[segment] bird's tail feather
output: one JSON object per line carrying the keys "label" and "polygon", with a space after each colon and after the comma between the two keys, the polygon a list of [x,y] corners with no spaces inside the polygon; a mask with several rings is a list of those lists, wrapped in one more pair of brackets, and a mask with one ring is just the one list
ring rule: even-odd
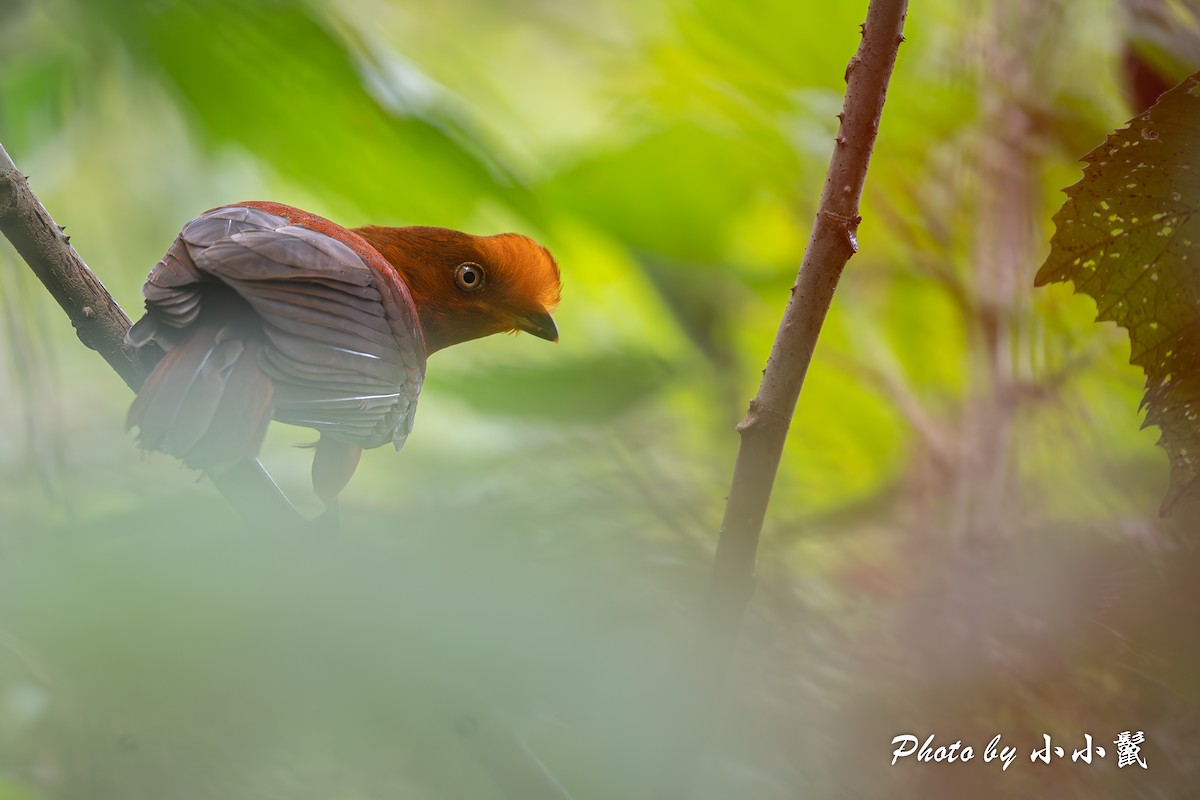
{"label": "bird's tail feather", "polygon": [[163,452],[179,458],[192,468],[207,470],[220,468],[257,454],[272,415],[272,381],[259,369],[259,353],[263,345],[261,335],[241,335],[227,324],[197,324],[188,338],[171,347],[146,381],[130,409],[126,428],[138,427],[138,444],[145,449]]}

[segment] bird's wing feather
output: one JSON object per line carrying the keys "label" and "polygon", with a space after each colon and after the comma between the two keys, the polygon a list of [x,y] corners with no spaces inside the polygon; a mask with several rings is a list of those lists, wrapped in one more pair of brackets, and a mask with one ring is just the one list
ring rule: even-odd
{"label": "bird's wing feather", "polygon": [[287,218],[261,209],[236,206],[213,210],[187,224],[169,251],[151,273],[145,287],[148,315],[130,335],[142,340],[163,332],[163,327],[184,328],[199,316],[206,283],[223,282],[247,302],[261,322],[266,339],[257,362],[274,384],[274,417],[280,421],[312,427],[331,437],[366,448],[392,441],[399,447],[409,432],[424,373],[424,352],[414,305],[397,277],[377,258],[372,263],[335,236],[290,223]]}

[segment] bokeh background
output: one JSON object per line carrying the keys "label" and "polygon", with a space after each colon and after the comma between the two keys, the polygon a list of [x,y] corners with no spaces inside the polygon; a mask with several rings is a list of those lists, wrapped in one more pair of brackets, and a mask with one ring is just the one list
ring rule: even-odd
{"label": "bokeh background", "polygon": [[[1137,410],[1144,382],[1121,329],[1092,323],[1095,307],[1063,286],[1032,290],[1064,188],[1079,177],[1077,159],[1199,63],[1194,8],[1178,0],[927,0],[912,7],[864,197],[860,248],[844,276],[798,406],[760,549],[760,581],[728,682],[712,701],[695,758],[686,758],[703,597],[738,440],[733,429],[754,392],[814,215],[865,2],[366,0],[5,0],[0,3],[0,139],[81,254],[134,317],[142,279],[187,220],[209,207],[251,198],[291,203],[347,224],[436,224],[483,234],[516,229],[548,244],[564,271],[558,347],[526,336],[492,337],[432,358],[414,433],[403,453],[370,451],[344,496],[341,535],[247,526],[205,480],[166,457],[140,454],[123,428],[128,389],[73,333],[65,318],[5,241],[0,256],[0,798],[328,798],[532,798],[504,768],[536,757],[574,798],[651,798],[668,785],[693,798],[901,797],[1191,797],[1200,773],[1200,563],[1195,506],[1158,520],[1168,463]],[[275,426],[262,460],[300,508],[312,514],[305,430]],[[972,764],[888,766],[899,733],[973,745]],[[1110,755],[1091,765],[1029,763],[1044,733],[1071,752],[1090,734]],[[1147,768],[1117,768],[1111,742],[1121,730],[1144,730]],[[994,733],[1022,753],[1007,772],[980,759]]]}

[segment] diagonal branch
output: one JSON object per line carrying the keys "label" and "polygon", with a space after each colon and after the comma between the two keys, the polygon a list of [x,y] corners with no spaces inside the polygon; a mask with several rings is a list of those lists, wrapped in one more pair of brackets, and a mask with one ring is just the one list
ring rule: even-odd
{"label": "diagonal branch", "polygon": [[82,343],[100,354],[129,386],[137,391],[162,353],[148,349],[141,353],[123,342],[131,321],[69,243],[70,237],[57,225],[34,195],[26,180],[0,144],[0,229],[67,314]]}
{"label": "diagonal branch", "polygon": [[664,746],[665,767],[655,796],[664,800],[681,800],[691,795],[691,782],[721,699],[744,612],[754,592],[757,547],[790,422],[827,312],[843,268],[856,251],[859,202],[907,12],[907,0],[870,0],[861,45],[846,69],[847,88],[840,127],[814,225],[758,391],[738,429],[741,440],[711,576],[695,685],[678,691],[675,710],[680,721],[676,736]]}
{"label": "diagonal branch", "polygon": [[[67,314],[81,341],[102,356],[132,390],[138,390],[162,353],[151,348],[135,349],[125,343],[125,335],[131,324],[130,319],[69,243],[69,239],[38,200],[4,148],[0,144],[0,229]],[[299,521],[301,517],[256,459],[249,459],[220,474],[209,475],[217,488],[235,508],[247,518],[263,522]]]}
{"label": "diagonal branch", "polygon": [[729,660],[744,611],[754,591],[754,572],[758,542],[792,415],[824,320],[844,266],[856,251],[859,204],[888,86],[902,35],[908,0],[871,0],[859,48],[848,64],[845,75],[847,86],[839,131],[810,238],[757,393],[738,429],[741,440],[711,578],[708,607],[712,652],[719,674]]}

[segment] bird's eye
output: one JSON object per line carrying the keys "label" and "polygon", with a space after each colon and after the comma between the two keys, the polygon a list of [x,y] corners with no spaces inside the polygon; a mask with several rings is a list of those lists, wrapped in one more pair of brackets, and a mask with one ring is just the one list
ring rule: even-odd
{"label": "bird's eye", "polygon": [[484,282],[484,270],[479,264],[472,262],[466,262],[459,265],[455,271],[455,281],[459,288],[468,292],[477,290],[483,286]]}

